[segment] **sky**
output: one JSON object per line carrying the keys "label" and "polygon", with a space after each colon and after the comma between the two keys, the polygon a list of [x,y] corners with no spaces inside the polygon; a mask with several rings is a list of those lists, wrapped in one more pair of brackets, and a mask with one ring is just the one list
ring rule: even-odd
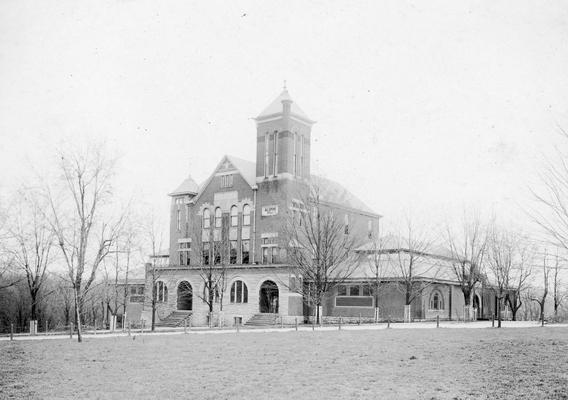
{"label": "sky", "polygon": [[56,149],[66,143],[106,142],[109,151],[119,158],[116,181],[117,194],[133,199],[167,220],[170,194],[190,173],[199,183],[207,178],[225,153],[254,161],[256,132],[253,118],[281,92],[284,79],[292,98],[316,122],[312,131],[312,171],[340,182],[389,222],[409,214],[422,216],[431,227],[470,208],[525,226],[531,185],[538,185],[538,172],[555,146],[568,144],[559,139],[558,126],[568,127],[568,3],[560,1],[357,1],[306,1],[219,2],[119,0],[111,1],[1,1],[0,11],[0,193],[8,193],[55,165]]}

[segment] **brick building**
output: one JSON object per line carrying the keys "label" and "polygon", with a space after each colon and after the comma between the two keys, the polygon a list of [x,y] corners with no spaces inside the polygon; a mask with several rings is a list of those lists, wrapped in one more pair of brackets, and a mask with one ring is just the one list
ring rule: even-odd
{"label": "brick building", "polygon": [[[310,313],[301,294],[292,289],[295,284],[286,255],[287,242],[282,229],[291,213],[302,211],[303,204],[298,194],[308,183],[319,186],[322,203],[345,223],[345,233],[360,238],[363,244],[366,239],[378,236],[380,215],[374,212],[338,183],[311,174],[311,136],[314,123],[285,90],[256,117],[256,163],[228,155],[223,156],[207,180],[199,186],[189,175],[171,195],[171,206],[169,242],[169,262],[165,257],[156,283],[157,319],[167,325],[167,320],[192,315],[193,325],[206,325],[210,307],[203,298],[208,298],[209,284],[203,279],[202,264],[222,264],[220,252],[227,256],[225,281],[215,291],[214,318],[221,318],[227,326],[267,316],[288,323],[304,320]],[[324,317],[372,317],[375,312],[374,298],[368,292],[368,276],[360,266],[347,282],[332,292],[322,308]],[[436,317],[455,318],[463,313],[463,298],[456,283],[447,274],[443,277],[426,275],[422,278],[434,282],[413,304],[414,318],[423,319]],[[379,305],[394,318],[402,317],[404,301],[395,289],[396,276],[390,276],[391,286],[379,300]],[[150,318],[145,304],[146,320]],[[151,285],[145,291],[151,294]]]}

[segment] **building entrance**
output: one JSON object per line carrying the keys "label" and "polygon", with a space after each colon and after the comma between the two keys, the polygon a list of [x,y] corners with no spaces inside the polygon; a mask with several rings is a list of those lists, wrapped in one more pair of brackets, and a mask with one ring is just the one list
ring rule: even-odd
{"label": "building entrance", "polygon": [[273,281],[267,280],[261,286],[259,293],[259,309],[260,313],[278,313],[279,304],[279,293],[277,285]]}
{"label": "building entrance", "polygon": [[189,282],[183,281],[178,285],[177,292],[177,310],[187,310],[192,311],[192,301],[193,297],[192,288]]}

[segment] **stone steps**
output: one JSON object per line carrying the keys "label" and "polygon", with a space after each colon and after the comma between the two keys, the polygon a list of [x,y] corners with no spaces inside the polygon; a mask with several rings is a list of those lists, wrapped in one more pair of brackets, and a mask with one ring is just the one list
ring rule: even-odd
{"label": "stone steps", "polygon": [[260,314],[256,314],[251,317],[245,324],[245,326],[273,326],[279,322],[279,315],[270,313],[262,313]]}
{"label": "stone steps", "polygon": [[178,327],[183,326],[184,322],[192,315],[192,311],[174,311],[165,318],[156,323],[156,327]]}

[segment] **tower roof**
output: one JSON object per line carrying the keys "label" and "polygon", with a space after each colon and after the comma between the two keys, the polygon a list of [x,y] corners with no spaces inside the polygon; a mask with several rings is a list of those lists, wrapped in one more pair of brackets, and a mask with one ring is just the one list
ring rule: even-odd
{"label": "tower roof", "polygon": [[289,93],[285,86],[283,90],[279,96],[270,103],[256,118],[256,120],[260,120],[264,119],[268,117],[275,116],[283,113],[283,101],[287,101],[291,102],[291,106],[290,111],[291,115],[298,117],[309,122],[313,122],[301,108],[294,102]]}
{"label": "tower roof", "polygon": [[197,194],[199,191],[199,187],[197,183],[195,182],[191,176],[188,176],[176,190],[169,194],[171,196],[186,194]]}

